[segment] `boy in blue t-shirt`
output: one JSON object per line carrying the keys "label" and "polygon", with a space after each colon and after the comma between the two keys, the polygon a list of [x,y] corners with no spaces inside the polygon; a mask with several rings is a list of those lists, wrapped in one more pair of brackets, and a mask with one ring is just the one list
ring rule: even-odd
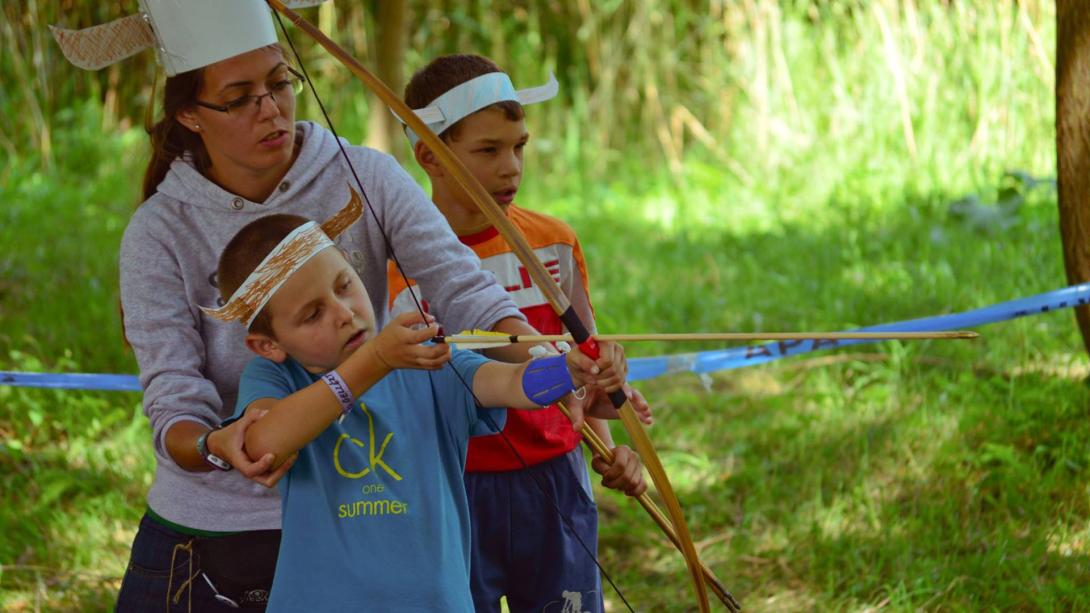
{"label": "boy in blue t-shirt", "polygon": [[[515,364],[493,362],[471,351],[451,351],[446,344],[424,345],[438,330],[419,314],[403,314],[376,335],[370,299],[356,272],[328,237],[336,232],[293,215],[271,215],[245,226],[225,249],[220,261],[219,282],[226,306],[208,312],[221,319],[243,321],[249,329],[244,342],[257,356],[243,372],[235,418],[250,410],[262,413],[245,432],[245,450],[254,459],[272,452],[279,463],[299,454],[281,484],[283,540],[267,610],[473,611],[469,583],[469,510],[462,477],[469,436],[489,432],[506,417],[504,410],[477,408],[473,395],[485,406],[539,408],[563,396],[579,383],[615,390],[624,382],[625,358],[615,345],[603,343],[603,357],[596,362],[577,352]],[[209,462],[223,461],[204,451]]]}

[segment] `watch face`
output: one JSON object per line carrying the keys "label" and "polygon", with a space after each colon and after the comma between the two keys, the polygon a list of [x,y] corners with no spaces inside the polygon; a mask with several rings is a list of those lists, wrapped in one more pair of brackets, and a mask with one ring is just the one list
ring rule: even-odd
{"label": "watch face", "polygon": [[226,471],[231,470],[231,465],[224,460],[213,454],[210,453],[205,456],[206,461],[207,461],[215,467],[221,470]]}
{"label": "watch face", "polygon": [[218,470],[227,471],[231,470],[232,466],[226,461],[211,453],[207,447],[207,438],[212,431],[202,434],[197,440],[197,449],[199,454],[211,465]]}

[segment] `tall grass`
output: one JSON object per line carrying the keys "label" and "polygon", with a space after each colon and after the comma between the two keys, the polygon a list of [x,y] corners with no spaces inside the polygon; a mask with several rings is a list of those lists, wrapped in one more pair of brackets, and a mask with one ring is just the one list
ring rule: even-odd
{"label": "tall grass", "polygon": [[[482,52],[509,69],[517,85],[534,85],[554,71],[562,83],[562,97],[527,109],[532,137],[521,203],[568,219],[585,243],[600,329],[614,331],[832,329],[956,311],[1059,287],[1064,282],[1055,210],[1053,108],[1054,7],[1047,1],[822,0],[477,2],[413,3],[407,71],[444,52]],[[1090,609],[1082,586],[1090,572],[1086,375],[1089,371],[1070,313],[1056,313],[983,328],[980,342],[888,344],[696,379],[682,375],[643,386],[659,413],[653,432],[707,561],[752,611]],[[0,109],[0,369],[135,372],[134,362],[121,343],[117,313],[116,246],[136,200],[146,144],[139,127],[154,70],[149,55],[96,75],[66,66],[42,28],[46,22],[81,27],[116,17],[122,5],[31,1],[3,6]],[[135,396],[0,388],[0,609],[104,610],[114,596],[151,473],[149,433]],[[633,505],[602,491],[602,560],[639,610],[686,610],[689,599],[683,564]],[[298,37],[304,58],[342,133],[361,141],[371,109],[363,92],[329,57]],[[306,13],[366,61],[373,32],[367,9],[343,2]],[[677,346],[629,346],[630,356],[678,350]],[[317,119],[314,102],[306,101],[300,115]]]}

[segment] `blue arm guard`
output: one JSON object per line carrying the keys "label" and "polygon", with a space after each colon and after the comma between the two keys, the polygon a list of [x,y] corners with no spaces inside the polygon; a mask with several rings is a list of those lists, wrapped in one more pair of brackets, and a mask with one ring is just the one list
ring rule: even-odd
{"label": "blue arm guard", "polygon": [[549,405],[562,398],[574,389],[574,384],[569,373],[564,355],[556,355],[530,361],[523,373],[522,382],[523,391],[530,400],[544,407]]}

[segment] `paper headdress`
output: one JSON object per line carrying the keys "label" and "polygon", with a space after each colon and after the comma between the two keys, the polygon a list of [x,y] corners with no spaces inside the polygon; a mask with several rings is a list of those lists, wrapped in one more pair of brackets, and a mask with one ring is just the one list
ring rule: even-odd
{"label": "paper headdress", "polygon": [[[558,93],[559,84],[551,73],[549,81],[540,86],[516,91],[508,75],[502,72],[494,72],[479,76],[456,86],[439,96],[426,107],[412,111],[438,135],[467,116],[490,105],[504,101],[516,101],[523,105],[528,105],[551,99]],[[406,134],[414,147],[420,138],[406,125]]]}
{"label": "paper headdress", "polygon": [[[139,0],[140,12],[103,24],[79,30],[72,30],[49,26],[66,59],[75,65],[88,70],[97,70],[129,57],[145,49],[153,47],[168,76],[196,69],[277,42],[269,8],[263,0]],[[300,8],[319,4],[325,0],[295,0],[285,2],[289,7]]]}
{"label": "paper headdress", "polygon": [[281,241],[250,274],[223,306],[218,308],[200,307],[207,314],[222,321],[239,321],[249,328],[253,321],[280,287],[311,258],[326,248],[334,246],[333,240],[362,216],[362,201],[358,192],[350,187],[351,196],[349,202],[335,215],[320,225],[312,221],[298,227]]}

